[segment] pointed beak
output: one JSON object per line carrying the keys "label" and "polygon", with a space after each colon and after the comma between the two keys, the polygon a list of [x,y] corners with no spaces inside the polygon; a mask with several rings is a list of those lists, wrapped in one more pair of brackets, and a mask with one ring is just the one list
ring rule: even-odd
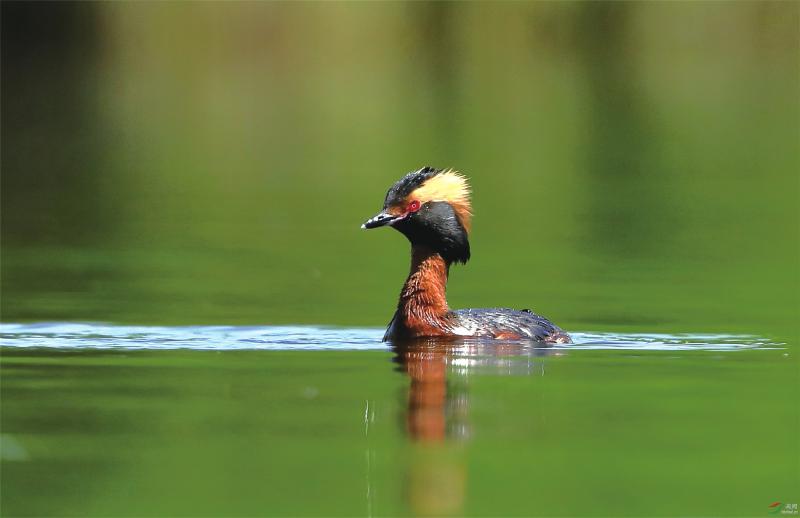
{"label": "pointed beak", "polygon": [[365,222],[361,226],[362,229],[371,229],[387,225],[401,218],[398,216],[382,211]]}

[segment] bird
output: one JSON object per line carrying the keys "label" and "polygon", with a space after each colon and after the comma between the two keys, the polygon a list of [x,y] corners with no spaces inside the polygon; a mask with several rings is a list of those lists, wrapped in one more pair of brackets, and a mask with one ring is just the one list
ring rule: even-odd
{"label": "bird", "polygon": [[476,337],[509,340],[532,340],[550,343],[571,343],[571,337],[552,322],[528,309],[490,308],[451,310],[447,302],[446,289],[450,267],[454,263],[466,264],[471,256],[469,240],[472,219],[471,192],[467,177],[453,169],[442,169],[426,166],[405,175],[388,189],[381,211],[362,224],[361,229],[372,229],[389,226],[403,234],[411,243],[411,268],[400,294],[396,311],[387,328],[383,341],[396,341],[426,337]]}

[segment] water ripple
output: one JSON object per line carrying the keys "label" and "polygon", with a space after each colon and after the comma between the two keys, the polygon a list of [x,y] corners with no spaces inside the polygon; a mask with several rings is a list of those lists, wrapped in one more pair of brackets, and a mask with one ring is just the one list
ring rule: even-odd
{"label": "water ripple", "polygon": [[[211,350],[386,350],[390,347],[381,341],[384,329],[370,328],[337,328],[302,326],[130,326],[88,323],[36,323],[32,324],[0,324],[0,346],[11,347],[74,349],[150,349],[161,350],[184,349]],[[551,349],[580,350],[664,350],[669,351],[690,350],[728,351],[757,348],[778,348],[784,345],[753,335],[699,334],[629,334],[572,332],[574,344],[552,346]],[[495,342],[482,341],[484,346]]]}

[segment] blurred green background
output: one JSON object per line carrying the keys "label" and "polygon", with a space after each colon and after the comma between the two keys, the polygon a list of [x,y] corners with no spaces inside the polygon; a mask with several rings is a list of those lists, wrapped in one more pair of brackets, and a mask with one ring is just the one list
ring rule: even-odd
{"label": "blurred green background", "polygon": [[[389,320],[408,267],[408,244],[397,232],[358,229],[380,207],[386,190],[400,175],[425,165],[460,168],[474,187],[473,260],[452,270],[449,300],[453,307],[508,306],[535,308],[569,331],[751,333],[773,339],[770,347],[725,352],[709,351],[569,350],[534,357],[486,347],[505,362],[529,369],[517,377],[480,369],[480,360],[431,350],[404,360],[397,351],[144,351],[15,347],[12,331],[2,352],[2,494],[4,515],[185,516],[322,515],[763,516],[772,502],[798,502],[798,324],[800,307],[800,2],[352,2],[0,2],[2,13],[2,321],[100,321],[147,324],[301,324],[381,327]],[[411,432],[414,419],[443,426],[439,441],[422,441]]]}
{"label": "blurred green background", "polygon": [[407,242],[391,230],[364,233],[358,225],[380,207],[386,189],[403,173],[427,165],[459,168],[471,178],[474,190],[473,261],[451,272],[450,305],[533,307],[568,329],[747,332],[784,336],[793,333],[798,314],[800,123],[800,5],[796,2],[286,3],[2,2],[2,316],[4,321],[69,320],[183,324],[311,324],[384,326],[408,267]]}

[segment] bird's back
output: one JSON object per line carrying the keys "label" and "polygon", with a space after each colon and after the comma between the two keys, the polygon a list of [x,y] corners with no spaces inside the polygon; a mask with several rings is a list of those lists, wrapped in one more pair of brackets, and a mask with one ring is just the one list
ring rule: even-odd
{"label": "bird's back", "polygon": [[452,323],[456,326],[457,332],[470,336],[481,336],[510,339],[529,339],[554,343],[571,343],[570,336],[546,318],[527,310],[515,310],[507,308],[482,308],[480,309],[463,309],[450,312]]}

